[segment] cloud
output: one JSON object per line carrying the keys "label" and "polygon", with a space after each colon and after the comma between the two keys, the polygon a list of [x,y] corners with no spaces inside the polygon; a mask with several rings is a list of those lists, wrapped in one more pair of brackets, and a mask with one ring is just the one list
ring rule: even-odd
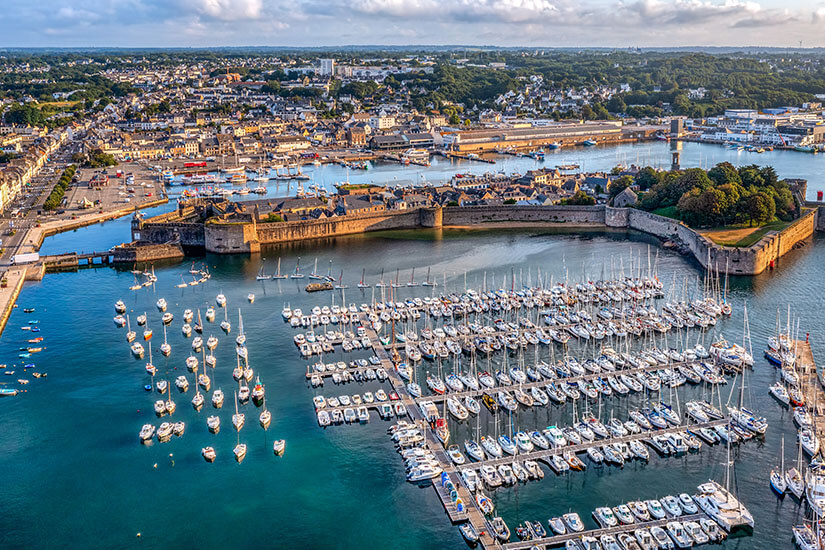
{"label": "cloud", "polygon": [[727,0],[721,3],[704,0],[678,0],[671,2],[656,0],[642,0],[628,4],[620,4],[620,11],[624,14],[632,16],[638,20],[660,25],[689,25],[713,21],[719,18],[728,18],[746,16],[751,16],[762,11],[761,5],[754,2],[742,2],[738,0]]}
{"label": "cloud", "polygon": [[[825,0],[728,0],[0,0],[3,5],[0,15],[0,46],[70,46],[79,45],[124,46],[322,45],[373,44],[490,44],[514,46],[604,46],[751,45],[755,43],[782,45],[803,38],[808,45],[823,45],[822,25],[825,21]],[[62,24],[67,28],[83,27],[82,33],[56,33]],[[41,40],[43,32],[55,38]],[[754,34],[755,27],[766,31]]]}
{"label": "cloud", "polygon": [[258,19],[262,16],[263,10],[263,0],[184,0],[183,5],[193,10],[197,13],[205,16],[224,21],[233,21],[247,19]]}

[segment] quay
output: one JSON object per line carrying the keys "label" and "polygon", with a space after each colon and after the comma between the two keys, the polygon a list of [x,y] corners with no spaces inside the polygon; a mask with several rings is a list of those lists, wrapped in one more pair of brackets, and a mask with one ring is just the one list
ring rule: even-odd
{"label": "quay", "polygon": [[805,396],[806,407],[811,411],[814,419],[814,428],[818,437],[825,437],[825,402],[825,385],[823,385],[823,378],[818,375],[811,345],[807,337],[805,340],[798,340],[794,341],[796,352],[796,360],[795,367],[800,377],[801,386]]}

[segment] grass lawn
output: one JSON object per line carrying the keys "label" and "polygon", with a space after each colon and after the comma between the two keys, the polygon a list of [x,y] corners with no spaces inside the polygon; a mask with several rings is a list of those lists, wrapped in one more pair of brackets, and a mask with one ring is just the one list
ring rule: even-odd
{"label": "grass lawn", "polygon": [[786,222],[776,219],[760,227],[748,227],[747,224],[739,224],[722,227],[712,228],[700,231],[700,233],[709,238],[719,245],[737,247],[748,247],[756,243],[769,231],[781,231],[794,222]]}
{"label": "grass lawn", "polygon": [[662,216],[678,220],[679,218],[676,206],[670,206],[668,207],[664,207],[653,210],[651,213]]}

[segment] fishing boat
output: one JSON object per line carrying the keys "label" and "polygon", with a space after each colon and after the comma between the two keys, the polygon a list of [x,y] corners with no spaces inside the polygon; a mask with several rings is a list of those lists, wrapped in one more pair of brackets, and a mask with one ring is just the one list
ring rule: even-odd
{"label": "fishing boat", "polygon": [[265,394],[265,388],[261,383],[259,376],[256,380],[256,383],[251,393],[253,401],[256,405],[260,405],[263,401]]}

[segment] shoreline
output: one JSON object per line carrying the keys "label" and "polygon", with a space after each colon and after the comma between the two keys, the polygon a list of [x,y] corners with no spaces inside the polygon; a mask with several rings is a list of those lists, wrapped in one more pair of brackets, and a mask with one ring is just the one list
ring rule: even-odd
{"label": "shoreline", "polygon": [[[17,253],[38,252],[44,241],[47,237],[75,229],[123,217],[137,211],[169,203],[169,197],[164,193],[164,197],[136,206],[84,215],[73,219],[59,220],[42,224],[38,227],[29,227],[18,247]],[[37,263],[16,266],[12,264],[7,265],[3,278],[7,279],[8,283],[6,288],[0,288],[0,336],[4,332],[9,318],[15,307],[16,301],[26,280],[33,281],[42,279],[45,270],[42,258]]]}

